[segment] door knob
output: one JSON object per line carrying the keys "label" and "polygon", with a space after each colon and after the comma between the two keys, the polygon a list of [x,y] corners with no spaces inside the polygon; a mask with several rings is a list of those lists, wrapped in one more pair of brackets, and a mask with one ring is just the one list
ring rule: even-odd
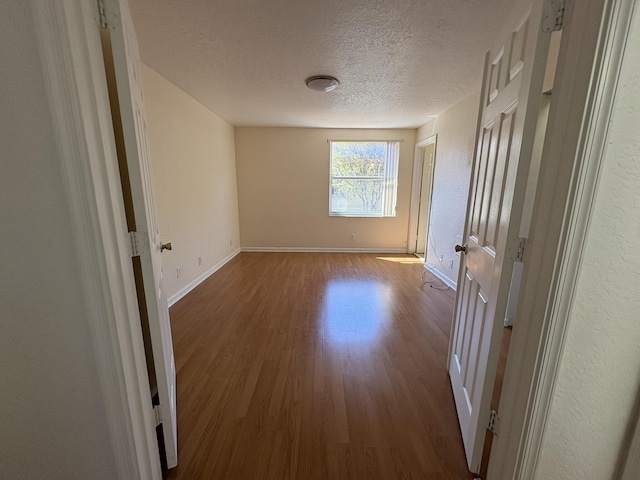
{"label": "door knob", "polygon": [[165,250],[172,250],[172,244],[173,243],[169,242],[165,244],[161,244],[161,252]]}
{"label": "door knob", "polygon": [[465,254],[467,253],[467,245],[465,244],[463,245],[456,245],[455,247],[455,251],[457,252],[461,252]]}

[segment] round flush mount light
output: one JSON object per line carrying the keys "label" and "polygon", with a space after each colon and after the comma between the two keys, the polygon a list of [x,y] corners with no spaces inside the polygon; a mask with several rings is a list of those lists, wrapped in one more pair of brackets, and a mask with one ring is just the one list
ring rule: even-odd
{"label": "round flush mount light", "polygon": [[335,77],[324,75],[320,75],[316,76],[313,76],[306,79],[305,82],[308,88],[316,91],[327,92],[334,90],[339,85],[339,81]]}

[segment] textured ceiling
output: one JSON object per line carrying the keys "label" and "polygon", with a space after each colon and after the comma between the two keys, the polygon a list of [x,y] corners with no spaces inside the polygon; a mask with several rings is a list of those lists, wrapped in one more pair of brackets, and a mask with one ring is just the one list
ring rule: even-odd
{"label": "textured ceiling", "polygon": [[[184,0],[129,0],[143,61],[234,126],[281,126],[377,128],[418,127],[480,86],[484,53],[491,45],[494,33],[504,23],[511,0]],[[304,79],[317,74],[335,75],[342,83],[337,89],[327,94],[306,89]]]}

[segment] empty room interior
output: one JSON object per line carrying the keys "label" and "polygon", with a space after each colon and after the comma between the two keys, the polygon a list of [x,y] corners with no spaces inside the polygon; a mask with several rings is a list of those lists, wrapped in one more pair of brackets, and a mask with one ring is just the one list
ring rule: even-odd
{"label": "empty room interior", "polygon": [[638,233],[640,145],[632,128],[640,119],[640,13],[635,0],[328,1],[8,0],[0,22],[1,108],[0,241],[5,247],[0,260],[0,479],[228,479],[630,480],[640,478],[640,296],[640,258],[632,243]]}

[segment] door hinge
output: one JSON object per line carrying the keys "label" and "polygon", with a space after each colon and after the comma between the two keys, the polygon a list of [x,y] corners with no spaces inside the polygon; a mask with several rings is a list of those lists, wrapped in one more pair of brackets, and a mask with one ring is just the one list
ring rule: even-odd
{"label": "door hinge", "polygon": [[518,244],[515,257],[515,262],[523,262],[524,251],[525,247],[525,243],[526,239],[524,238],[518,238]]}
{"label": "door hinge", "polygon": [[131,249],[130,253],[132,257],[140,256],[145,251],[144,249],[146,245],[146,235],[142,232],[132,231],[128,233]]}
{"label": "door hinge", "polygon": [[547,32],[557,31],[562,30],[565,7],[565,0],[548,0],[545,2],[541,27],[542,31]]}
{"label": "door hinge", "polygon": [[162,423],[163,423],[163,421],[161,413],[160,405],[156,405],[153,407],[155,419],[155,425],[156,427]]}
{"label": "door hinge", "polygon": [[495,436],[498,436],[499,427],[500,423],[500,418],[495,410],[491,410],[490,413],[489,422],[488,420],[487,430],[491,431]]}
{"label": "door hinge", "polygon": [[523,262],[526,238],[517,237],[519,238],[514,238],[509,242],[507,247],[506,258],[507,258],[516,262]]}
{"label": "door hinge", "polygon": [[104,0],[97,0],[100,25],[101,28],[107,28],[107,22],[105,9]]}

